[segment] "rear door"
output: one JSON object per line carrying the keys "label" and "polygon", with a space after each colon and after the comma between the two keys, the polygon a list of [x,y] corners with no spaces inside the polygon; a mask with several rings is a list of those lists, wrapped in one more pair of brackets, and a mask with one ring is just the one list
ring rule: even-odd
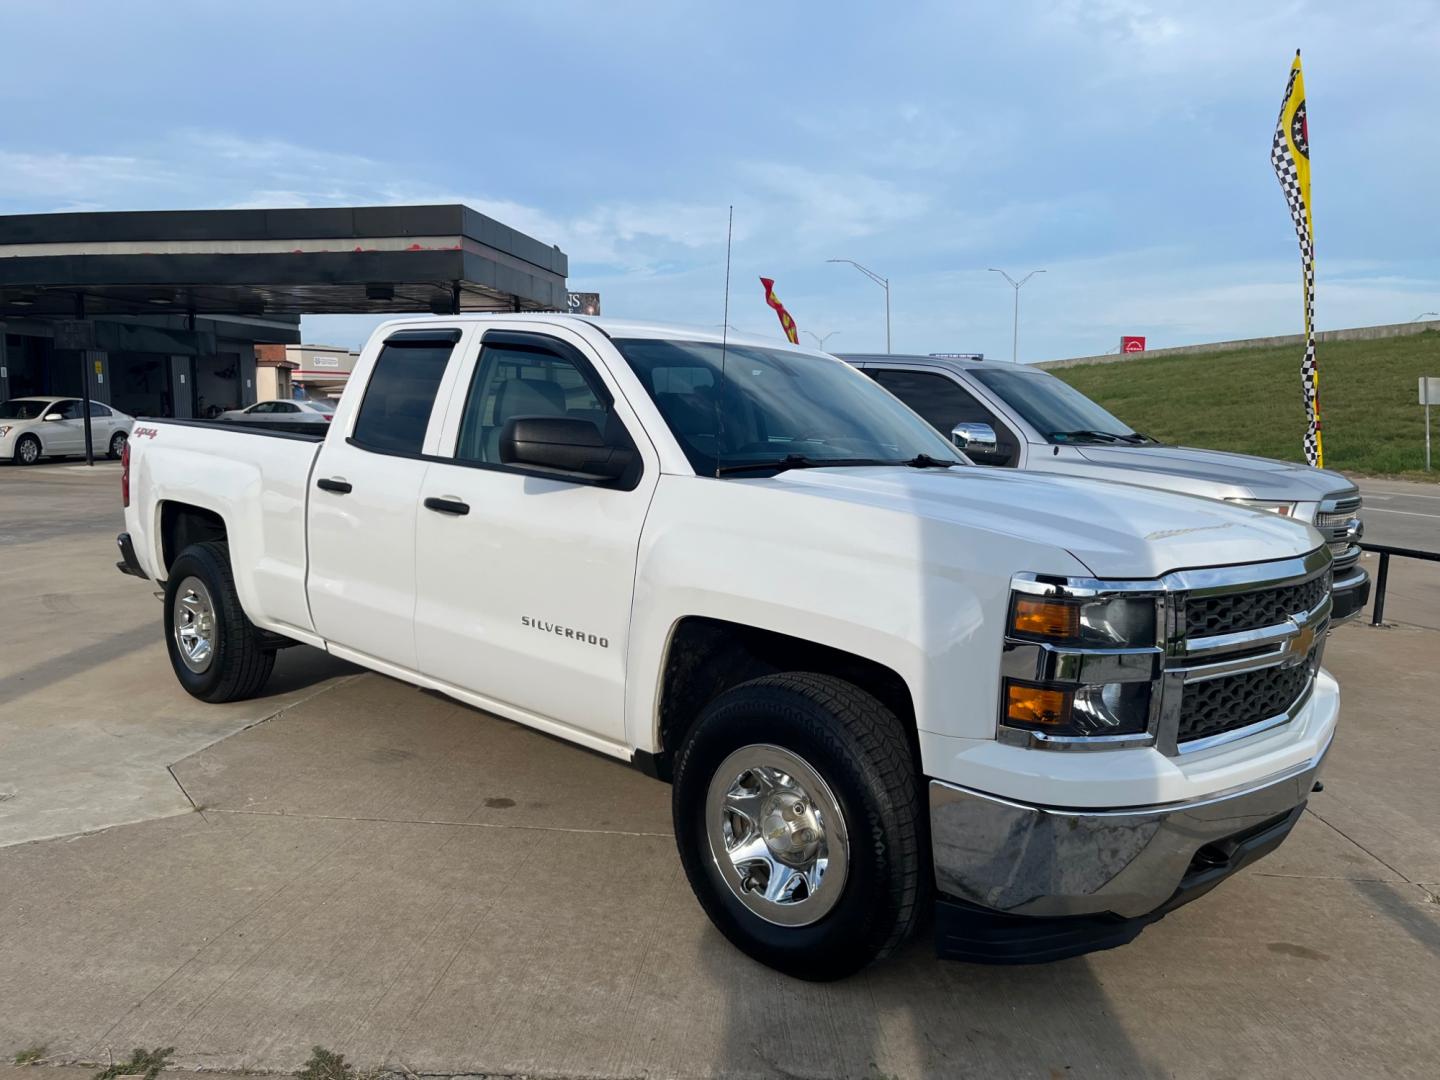
{"label": "rear door", "polygon": [[[624,739],[624,669],[636,559],[641,529],[658,476],[658,461],[638,422],[584,339],[560,327],[541,332],[487,330],[479,353],[468,358],[457,383],[439,454],[424,479],[417,529],[416,647],[422,672],[483,699],[562,726],[569,733],[617,743]],[[641,454],[641,465],[621,482],[601,482],[561,478],[499,461],[500,431],[506,420],[521,416],[565,416],[590,420],[608,434],[624,433]]]}
{"label": "rear door", "polygon": [[450,383],[455,378],[449,367],[463,333],[457,328],[439,327],[393,332],[377,350],[367,369],[355,373],[365,391],[359,405],[343,419],[343,433],[332,429],[316,461],[308,501],[308,596],[316,630],[341,652],[411,671],[417,668],[414,635],[416,580],[415,528],[422,480],[428,467],[425,453],[435,445]]}
{"label": "rear door", "polygon": [[108,449],[109,440],[115,427],[113,415],[108,407],[102,404],[91,401],[90,408],[93,447],[101,453]]}

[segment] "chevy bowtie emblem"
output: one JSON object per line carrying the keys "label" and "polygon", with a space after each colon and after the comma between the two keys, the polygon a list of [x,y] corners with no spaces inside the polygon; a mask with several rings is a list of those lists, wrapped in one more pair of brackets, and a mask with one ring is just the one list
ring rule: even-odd
{"label": "chevy bowtie emblem", "polygon": [[1313,649],[1317,638],[1317,629],[1312,623],[1304,625],[1299,625],[1297,635],[1291,639],[1289,651],[1291,655],[1290,664],[1294,665],[1304,661],[1309,655]]}

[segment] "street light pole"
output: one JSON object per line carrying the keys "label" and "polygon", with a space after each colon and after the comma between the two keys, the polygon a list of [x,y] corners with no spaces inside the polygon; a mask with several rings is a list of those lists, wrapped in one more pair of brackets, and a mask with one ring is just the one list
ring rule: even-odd
{"label": "street light pole", "polygon": [[818,348],[823,352],[825,344],[829,337],[837,334],[841,331],[830,331],[823,335],[819,335],[809,329],[802,331],[815,339]]}
{"label": "street light pole", "polygon": [[1013,279],[1003,270],[995,268],[988,268],[990,272],[1000,273],[1014,289],[1014,309],[1012,329],[1012,363],[1018,363],[1018,311],[1019,293],[1022,286],[1036,274],[1047,272],[1043,269],[1033,270],[1018,282]]}
{"label": "street light pole", "polygon": [[888,279],[852,260],[836,258],[826,260],[831,263],[845,263],[851,265],[884,289],[886,310],[886,354],[891,353],[890,283]]}

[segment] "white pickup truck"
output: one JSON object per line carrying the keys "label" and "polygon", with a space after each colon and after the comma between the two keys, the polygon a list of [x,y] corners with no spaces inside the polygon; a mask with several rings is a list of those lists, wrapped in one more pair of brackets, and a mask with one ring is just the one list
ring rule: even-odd
{"label": "white pickup truck", "polygon": [[973,467],[933,428],[863,374],[824,354],[698,331],[559,315],[493,315],[392,321],[375,332],[323,438],[192,421],[139,421],[122,470],[127,532],[119,537],[121,569],[163,586],[166,642],[178,680],[199,699],[221,702],[261,692],[278,648],[301,642],[620,759],[671,782],[676,845],[697,898],[720,931],[756,959],[804,978],[837,978],[894,949],[933,904],[939,954],[975,960],[1038,962],[1116,945],[1282,841],[1302,811],[1337,725],[1338,686],[1320,665],[1330,611],[1331,550],[1309,524],[1214,501],[1101,482]]}

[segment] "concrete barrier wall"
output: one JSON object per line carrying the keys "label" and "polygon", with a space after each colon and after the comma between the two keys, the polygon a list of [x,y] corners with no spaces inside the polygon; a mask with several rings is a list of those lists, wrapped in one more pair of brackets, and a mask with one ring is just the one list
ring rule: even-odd
{"label": "concrete barrier wall", "polygon": [[[1155,357],[1180,356],[1190,354],[1274,347],[1303,346],[1304,338],[1303,334],[1294,334],[1147,350],[1142,353],[1115,353],[1042,362],[1033,365],[1040,368],[1060,368],[1078,365],[1134,360]],[[1317,342],[1369,340],[1417,334],[1429,330],[1440,330],[1440,320],[1423,321],[1323,331],[1317,333]]]}

